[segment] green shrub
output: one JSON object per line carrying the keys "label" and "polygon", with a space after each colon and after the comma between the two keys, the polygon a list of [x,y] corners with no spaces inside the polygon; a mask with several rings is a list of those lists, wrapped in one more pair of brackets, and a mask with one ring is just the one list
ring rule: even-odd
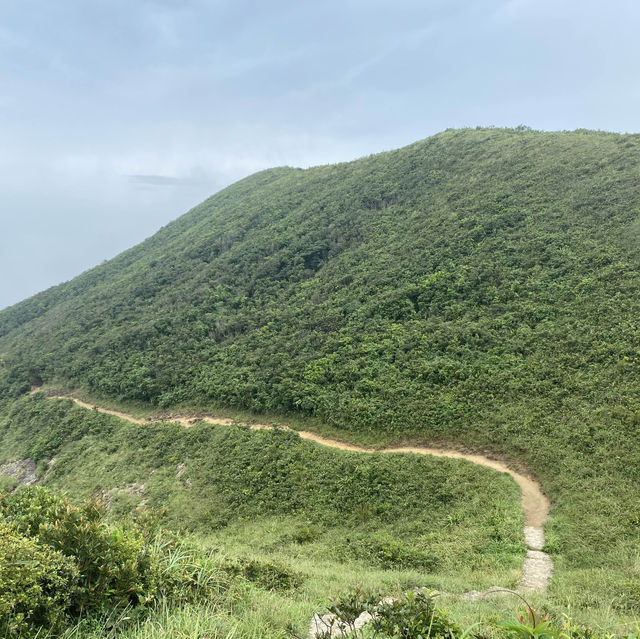
{"label": "green shrub", "polygon": [[251,559],[237,559],[239,560],[225,562],[223,565],[228,574],[235,576],[239,576],[267,590],[276,590],[285,591],[292,590],[300,586],[302,582],[301,576],[282,565],[274,562]]}
{"label": "green shrub", "polygon": [[0,515],[23,534],[73,560],[77,568],[77,583],[69,603],[69,612],[74,616],[100,611],[107,607],[137,606],[153,598],[155,588],[151,555],[146,545],[144,530],[133,524],[125,525],[111,524],[106,521],[104,506],[96,500],[89,500],[77,506],[41,487],[32,487],[11,496],[0,498]]}
{"label": "green shrub", "polygon": [[78,570],[73,560],[33,539],[26,538],[14,528],[5,523],[0,523],[0,634],[4,637],[12,637],[30,633],[39,627],[44,627],[54,631],[62,626],[66,618],[71,601],[77,590],[78,578]]}
{"label": "green shrub", "polygon": [[461,629],[446,617],[442,611],[436,609],[434,595],[430,593],[407,591],[400,598],[382,602],[372,611],[373,617],[371,624],[381,637],[404,639],[421,639],[429,637],[450,639],[461,636]]}
{"label": "green shrub", "polygon": [[[369,636],[368,631],[373,631],[373,637],[396,639],[416,639],[441,638],[452,639],[469,635],[470,631],[463,633],[457,625],[448,619],[446,615],[435,607],[435,592],[405,591],[400,597],[383,599],[381,593],[364,590],[358,586],[335,599],[328,608],[331,617],[326,632],[321,635],[321,639],[333,637],[354,638]],[[369,613],[370,617],[364,628],[360,629],[362,621],[357,619],[364,613]]]}
{"label": "green shrub", "polygon": [[320,535],[318,528],[314,526],[303,526],[296,529],[293,534],[292,539],[295,543],[300,544],[310,543],[317,540]]}
{"label": "green shrub", "polygon": [[[115,523],[107,522],[104,506],[94,499],[77,506],[41,487],[32,487],[11,495],[0,495],[0,628],[6,637],[30,636],[39,628],[56,631],[79,619],[118,618],[135,619],[160,600],[172,603],[188,603],[211,601],[228,586],[229,577],[218,559],[198,551],[185,540],[158,530],[154,517],[142,512],[134,518]],[[292,576],[273,565],[248,563],[240,565],[246,576],[269,587],[292,584]]]}
{"label": "green shrub", "polygon": [[424,571],[433,571],[437,566],[437,559],[428,551],[413,547],[400,540],[387,535],[375,536],[371,535],[357,534],[346,539],[344,543],[338,548],[338,552],[346,558],[351,558],[365,561],[376,564],[385,569],[402,568],[412,568]]}

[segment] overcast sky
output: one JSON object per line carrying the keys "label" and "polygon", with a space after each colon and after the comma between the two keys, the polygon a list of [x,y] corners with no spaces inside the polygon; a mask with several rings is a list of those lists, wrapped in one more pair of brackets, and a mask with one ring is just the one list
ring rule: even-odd
{"label": "overcast sky", "polygon": [[449,127],[523,124],[545,130],[589,128],[634,132],[640,131],[640,3],[631,0],[69,0],[0,0],[0,308],[68,279],[134,245],[217,190],[257,170],[278,165],[306,166],[350,159],[410,143]]}

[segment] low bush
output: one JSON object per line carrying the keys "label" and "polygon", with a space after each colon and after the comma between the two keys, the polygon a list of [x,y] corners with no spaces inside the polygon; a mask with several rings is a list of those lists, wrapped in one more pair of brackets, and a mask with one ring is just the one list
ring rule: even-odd
{"label": "low bush", "polygon": [[412,569],[418,569],[430,572],[437,568],[438,560],[430,551],[411,546],[399,539],[395,539],[388,535],[368,535],[356,533],[343,541],[337,551],[346,559],[354,559],[366,561],[385,569],[403,568]]}
{"label": "low bush", "polygon": [[381,637],[405,639],[421,639],[429,637],[450,639],[454,637],[459,637],[463,634],[460,628],[454,623],[441,611],[435,608],[435,599],[432,593],[426,593],[418,591],[406,591],[400,598],[381,602],[374,610],[371,624],[375,632]]}
{"label": "low bush", "polygon": [[68,500],[41,487],[34,487],[0,499],[0,517],[10,526],[42,547],[53,549],[73,562],[77,576],[66,610],[73,617],[100,612],[106,607],[135,607],[153,598],[156,587],[152,556],[149,546],[149,533],[140,519],[117,524],[106,522],[104,505],[96,500],[88,500],[79,506],[72,505]]}
{"label": "low bush", "polygon": [[441,611],[435,607],[435,592],[405,591],[400,597],[383,599],[382,594],[356,587],[334,600],[328,608],[330,617],[325,619],[325,628],[315,635],[319,639],[374,637],[396,639],[416,639],[439,638],[453,639],[470,635],[470,630],[464,632]]}
{"label": "low bush", "polygon": [[220,561],[193,548],[184,540],[158,529],[154,517],[143,511],[134,517],[118,522],[108,522],[103,504],[96,500],[88,500],[80,505],[73,505],[69,500],[41,487],[32,487],[13,494],[0,496],[0,629],[5,637],[31,636],[39,628],[55,631],[82,618],[113,617],[124,610],[132,620],[160,601],[179,603],[201,602],[214,599],[228,584],[230,576],[220,567]]}
{"label": "low bush", "polygon": [[292,539],[295,543],[300,544],[304,544],[313,542],[317,540],[320,536],[320,531],[317,527],[313,526],[301,526],[296,529],[292,535]]}
{"label": "low bush", "polygon": [[4,523],[0,523],[0,636],[9,637],[29,634],[42,626],[54,631],[62,626],[77,589],[78,579],[78,569],[73,560],[37,541],[24,536],[14,528]]}
{"label": "low bush", "polygon": [[254,583],[260,587],[267,590],[289,591],[295,589],[301,585],[302,581],[302,577],[285,566],[275,562],[252,559],[238,559],[233,561],[227,561],[223,563],[224,570],[233,577],[237,576]]}

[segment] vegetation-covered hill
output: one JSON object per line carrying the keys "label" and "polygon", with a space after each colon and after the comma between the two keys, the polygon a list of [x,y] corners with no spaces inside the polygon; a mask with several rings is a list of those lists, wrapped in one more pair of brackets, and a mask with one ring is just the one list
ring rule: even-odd
{"label": "vegetation-covered hill", "polygon": [[167,409],[178,404],[307,416],[354,439],[432,439],[491,449],[533,469],[555,504],[548,546],[557,560],[556,586],[569,584],[584,602],[588,591],[609,592],[618,610],[640,611],[640,569],[635,548],[640,540],[640,329],[640,136],[585,131],[548,133],[519,130],[480,129],[448,131],[404,148],[344,164],[302,170],[283,168],[258,173],[218,193],[138,246],[67,283],[0,312],[0,391],[6,405],[32,385],[49,384],[119,401],[144,401]]}

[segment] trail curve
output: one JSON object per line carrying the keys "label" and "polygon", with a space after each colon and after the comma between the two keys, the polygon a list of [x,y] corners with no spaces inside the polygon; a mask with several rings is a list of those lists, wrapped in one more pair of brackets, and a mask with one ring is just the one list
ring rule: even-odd
{"label": "trail curve", "polygon": [[[271,430],[280,429],[296,433],[302,439],[335,449],[360,453],[411,454],[428,455],[464,460],[510,475],[520,487],[522,507],[525,515],[524,537],[527,548],[519,589],[526,592],[546,590],[553,572],[553,563],[549,555],[543,551],[544,541],[543,527],[548,517],[550,503],[536,480],[511,468],[503,462],[479,454],[467,453],[445,448],[421,446],[402,446],[377,449],[368,448],[324,437],[310,431],[299,431],[286,426],[275,426],[268,424],[246,423],[249,428],[259,430]],[[54,399],[70,399],[78,406],[114,416],[136,424],[146,424],[164,421],[178,423],[184,427],[191,427],[200,421],[210,424],[228,426],[244,422],[212,416],[193,417],[172,415],[140,419],[126,413],[101,407],[88,403],[70,395],[47,392],[37,388],[31,393],[44,392],[47,397]]]}

